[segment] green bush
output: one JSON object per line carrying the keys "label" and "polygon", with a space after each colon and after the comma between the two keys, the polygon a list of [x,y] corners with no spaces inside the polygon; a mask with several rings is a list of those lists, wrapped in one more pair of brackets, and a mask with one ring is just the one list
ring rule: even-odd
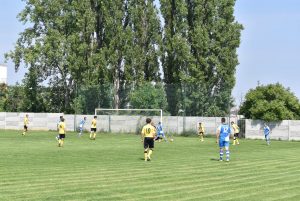
{"label": "green bush", "polygon": [[300,119],[300,103],[297,97],[288,89],[284,88],[281,84],[277,83],[278,84],[271,84],[264,86],[259,86],[254,89],[252,89],[246,94],[245,101],[242,105],[240,109],[240,114],[244,115],[246,118],[253,119],[259,119],[267,121],[295,120]]}

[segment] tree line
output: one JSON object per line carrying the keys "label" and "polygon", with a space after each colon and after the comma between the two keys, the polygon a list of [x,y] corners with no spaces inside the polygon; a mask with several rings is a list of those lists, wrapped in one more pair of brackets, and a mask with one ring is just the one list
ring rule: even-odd
{"label": "tree line", "polygon": [[233,102],[231,92],[235,84],[235,74],[238,61],[236,50],[239,46],[242,27],[234,18],[234,10],[235,0],[117,0],[48,0],[31,1],[27,0],[25,7],[18,16],[19,21],[27,25],[19,37],[13,50],[6,54],[6,58],[14,62],[16,72],[23,63],[28,70],[21,85],[24,92],[23,110],[35,112],[40,111],[57,111],[69,113],[78,112],[90,112],[91,108],[99,107],[112,108],[123,108],[127,106],[150,108],[157,107],[162,108],[171,115],[179,115],[180,111],[184,111],[185,115],[217,116],[226,114]]}

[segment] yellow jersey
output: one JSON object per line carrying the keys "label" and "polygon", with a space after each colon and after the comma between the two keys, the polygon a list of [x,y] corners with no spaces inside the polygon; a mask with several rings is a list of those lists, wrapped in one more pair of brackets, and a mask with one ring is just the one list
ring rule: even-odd
{"label": "yellow jersey", "polygon": [[97,127],[97,123],[96,119],[93,119],[91,124],[91,128],[96,128]]}
{"label": "yellow jersey", "polygon": [[240,131],[238,126],[236,125],[238,124],[232,124],[232,127],[234,131],[234,133],[239,133]]}
{"label": "yellow jersey", "polygon": [[29,124],[29,120],[26,116],[24,119],[24,125],[28,126],[27,125]]}
{"label": "yellow jersey", "polygon": [[204,133],[205,131],[204,125],[202,123],[200,126],[199,124],[198,131],[199,133],[202,132]]}
{"label": "yellow jersey", "polygon": [[156,131],[155,127],[150,124],[148,124],[144,126],[142,130],[142,135],[143,137],[147,137],[154,138],[156,133]]}
{"label": "yellow jersey", "polygon": [[65,130],[66,132],[65,127],[65,123],[64,122],[60,122],[58,126],[59,134],[65,134],[66,133]]}

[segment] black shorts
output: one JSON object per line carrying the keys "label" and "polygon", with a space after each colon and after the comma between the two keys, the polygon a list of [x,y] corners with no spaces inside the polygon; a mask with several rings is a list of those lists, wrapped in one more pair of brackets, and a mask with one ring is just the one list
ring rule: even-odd
{"label": "black shorts", "polygon": [[154,139],[150,137],[145,137],[144,140],[144,149],[150,148],[151,149],[155,148],[154,147]]}
{"label": "black shorts", "polygon": [[91,130],[92,132],[96,132],[96,128],[91,128]]}
{"label": "black shorts", "polygon": [[239,135],[239,133],[235,133],[234,136],[234,137],[238,137]]}
{"label": "black shorts", "polygon": [[25,125],[24,124],[24,129],[27,130],[29,128]]}
{"label": "black shorts", "polygon": [[204,135],[204,132],[199,132],[199,135]]}
{"label": "black shorts", "polygon": [[65,137],[65,134],[59,134],[59,138],[62,139],[66,138]]}

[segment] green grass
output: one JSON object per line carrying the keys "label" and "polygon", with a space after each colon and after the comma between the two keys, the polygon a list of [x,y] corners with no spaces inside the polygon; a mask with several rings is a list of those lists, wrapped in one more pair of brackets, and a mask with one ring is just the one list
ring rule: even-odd
{"label": "green grass", "polygon": [[151,162],[143,162],[143,150],[139,135],[98,134],[96,141],[90,141],[87,134],[80,138],[73,133],[68,134],[63,148],[58,148],[55,139],[56,134],[52,132],[32,132],[26,136],[21,136],[19,131],[0,131],[0,200],[56,200],[148,200],[203,200],[246,201],[251,200],[255,201],[266,200],[300,200],[300,142],[273,141],[269,147],[261,140],[241,140],[241,146],[231,146],[231,159],[229,163],[217,161],[218,157],[218,148],[213,138],[208,138],[202,144],[196,137],[176,137],[173,143],[156,143]]}

